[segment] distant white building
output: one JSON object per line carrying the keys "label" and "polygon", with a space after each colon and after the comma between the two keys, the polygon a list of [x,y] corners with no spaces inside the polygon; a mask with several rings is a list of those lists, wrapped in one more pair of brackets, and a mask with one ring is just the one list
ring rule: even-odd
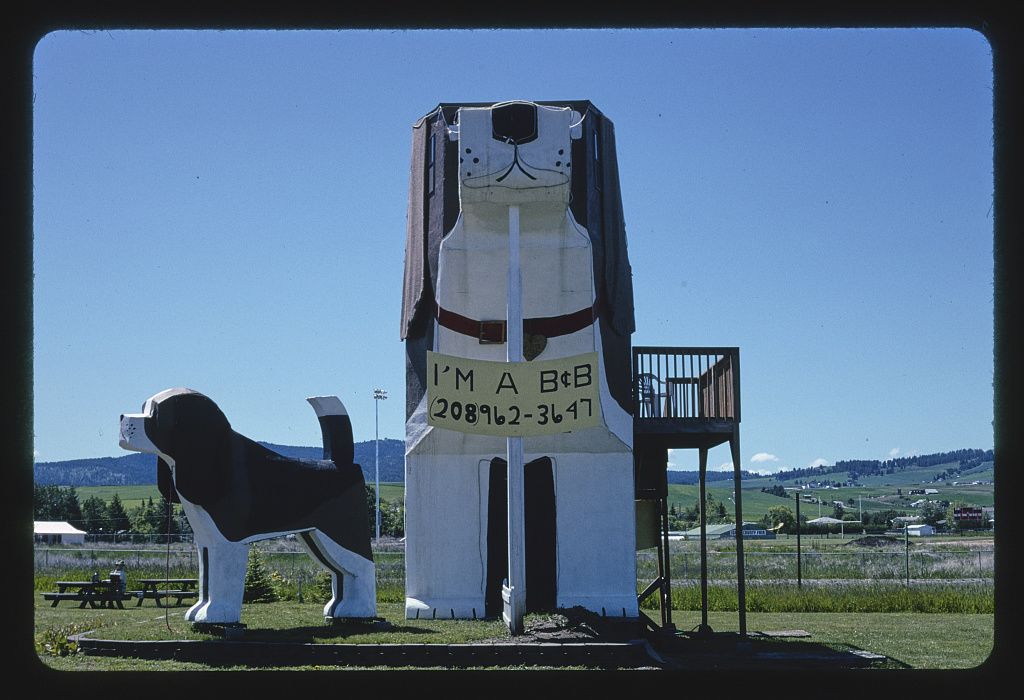
{"label": "distant white building", "polygon": [[935,534],[935,529],[933,526],[926,524],[919,524],[915,525],[909,525],[907,528],[907,534],[910,536],[930,536]]}
{"label": "distant white building", "polygon": [[[707,539],[736,539],[736,527],[734,523],[722,523],[705,526]],[[751,522],[743,522],[743,539],[775,539],[776,533]],[[696,527],[678,534],[680,539],[688,540],[695,539],[699,540],[701,535],[700,527]]]}
{"label": "distant white building", "polygon": [[811,520],[807,520],[807,525],[831,525],[844,523],[845,521],[827,516],[823,516]]}
{"label": "distant white building", "polygon": [[34,521],[34,537],[36,542],[48,544],[83,544],[86,532],[78,529],[63,521]]}

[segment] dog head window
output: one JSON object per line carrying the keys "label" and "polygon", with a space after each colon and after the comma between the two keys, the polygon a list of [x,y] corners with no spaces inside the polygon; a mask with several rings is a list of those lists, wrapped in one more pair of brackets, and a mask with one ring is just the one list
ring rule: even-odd
{"label": "dog head window", "polygon": [[460,199],[462,203],[485,202],[516,204],[534,201],[555,201],[568,202],[571,181],[570,142],[579,114],[567,107],[553,107],[527,102],[518,101],[494,104],[489,107],[464,107],[459,110],[458,123]]}

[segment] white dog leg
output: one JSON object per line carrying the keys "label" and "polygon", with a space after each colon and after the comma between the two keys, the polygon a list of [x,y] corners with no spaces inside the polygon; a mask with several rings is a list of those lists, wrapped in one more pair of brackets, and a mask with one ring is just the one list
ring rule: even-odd
{"label": "white dog leg", "polygon": [[316,529],[302,534],[299,539],[314,558],[330,570],[332,577],[332,597],[324,607],[324,617],[329,618],[371,618],[376,616],[376,572],[373,562],[340,546],[336,542]]}
{"label": "white dog leg", "polygon": [[224,540],[213,544],[203,543],[199,544],[200,578],[199,601],[186,612],[185,619],[197,623],[210,623],[231,624],[240,622],[241,610],[244,594],[244,582],[248,557],[249,544],[235,543]]}

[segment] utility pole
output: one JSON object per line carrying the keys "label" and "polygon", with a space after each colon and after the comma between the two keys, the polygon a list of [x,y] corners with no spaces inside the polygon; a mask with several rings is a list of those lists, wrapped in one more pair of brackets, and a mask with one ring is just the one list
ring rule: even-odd
{"label": "utility pole", "polygon": [[909,521],[904,521],[905,538],[906,560],[906,576],[907,586],[910,587],[910,565],[909,548],[910,544],[909,539]]}
{"label": "utility pole", "polygon": [[802,588],[801,563],[801,539],[800,516],[800,507],[801,495],[799,491],[796,494],[796,523],[797,545],[797,574],[798,588]]}
{"label": "utility pole", "polygon": [[374,390],[373,396],[375,403],[375,512],[376,540],[380,540],[380,528],[381,524],[380,503],[379,462],[379,411],[378,413],[379,401],[387,399],[387,391],[378,388]]}

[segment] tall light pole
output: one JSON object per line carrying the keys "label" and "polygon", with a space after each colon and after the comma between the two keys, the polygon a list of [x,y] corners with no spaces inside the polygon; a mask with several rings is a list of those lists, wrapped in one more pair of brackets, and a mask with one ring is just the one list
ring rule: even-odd
{"label": "tall light pole", "polygon": [[379,540],[380,536],[381,515],[380,514],[380,493],[379,470],[379,414],[378,409],[379,405],[379,401],[387,399],[387,391],[378,388],[374,390],[373,396],[375,403],[375,506],[376,539]]}

